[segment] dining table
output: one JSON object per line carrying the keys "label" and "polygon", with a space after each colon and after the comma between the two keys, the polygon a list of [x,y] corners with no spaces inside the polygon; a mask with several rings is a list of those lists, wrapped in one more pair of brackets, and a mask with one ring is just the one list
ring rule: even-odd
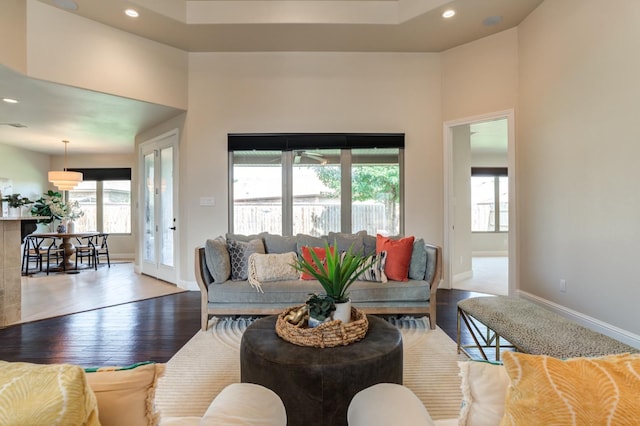
{"label": "dining table", "polygon": [[71,257],[75,252],[75,247],[72,239],[77,238],[95,237],[100,234],[97,232],[65,232],[63,233],[54,232],[50,233],[34,233],[29,235],[41,238],[61,239],[62,243],[60,246],[64,251],[63,261],[58,266],[63,270],[70,271],[75,269],[75,265],[71,261]]}

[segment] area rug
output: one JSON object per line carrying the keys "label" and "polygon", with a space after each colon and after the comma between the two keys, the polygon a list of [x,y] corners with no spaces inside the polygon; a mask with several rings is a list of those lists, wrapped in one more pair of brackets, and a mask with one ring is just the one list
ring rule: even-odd
{"label": "area rug", "polygon": [[[239,350],[242,333],[253,319],[224,319],[212,318],[208,332],[200,331],[168,361],[165,374],[159,381],[156,397],[156,403],[162,418],[192,416],[202,416],[216,395],[227,385],[240,381]],[[404,355],[404,384],[418,396],[428,410],[433,419],[457,418],[461,402],[460,379],[458,372],[457,360],[463,358],[457,354],[456,344],[440,328],[430,330],[428,318],[406,318],[389,320],[402,331]]]}

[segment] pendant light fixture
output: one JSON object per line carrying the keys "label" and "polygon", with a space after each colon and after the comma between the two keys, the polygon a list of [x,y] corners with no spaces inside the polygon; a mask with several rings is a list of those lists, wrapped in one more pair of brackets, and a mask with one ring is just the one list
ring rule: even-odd
{"label": "pendant light fixture", "polygon": [[79,172],[67,171],[67,146],[69,142],[68,140],[61,141],[65,144],[64,159],[64,167],[63,171],[48,171],[48,178],[49,182],[53,183],[60,190],[70,190],[75,188],[83,179],[83,174]]}

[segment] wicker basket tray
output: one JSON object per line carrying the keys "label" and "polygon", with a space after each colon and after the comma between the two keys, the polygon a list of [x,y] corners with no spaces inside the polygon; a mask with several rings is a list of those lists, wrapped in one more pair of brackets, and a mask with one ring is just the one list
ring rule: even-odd
{"label": "wicker basket tray", "polygon": [[306,346],[324,348],[328,347],[343,346],[356,342],[365,337],[368,329],[368,321],[364,312],[353,307],[351,309],[351,314],[352,322],[345,324],[338,320],[326,322],[314,328],[309,328],[305,326],[292,324],[284,319],[291,311],[300,309],[303,305],[288,308],[278,316],[276,324],[276,333],[283,339],[300,346]]}

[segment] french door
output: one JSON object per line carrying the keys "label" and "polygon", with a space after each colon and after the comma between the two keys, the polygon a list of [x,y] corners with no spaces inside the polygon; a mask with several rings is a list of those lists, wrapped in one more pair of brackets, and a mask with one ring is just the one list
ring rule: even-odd
{"label": "french door", "polygon": [[177,197],[177,176],[178,134],[177,129],[140,145],[140,203],[140,224],[139,228],[140,238],[140,272],[171,283],[177,284],[177,227],[176,215],[178,202]]}

